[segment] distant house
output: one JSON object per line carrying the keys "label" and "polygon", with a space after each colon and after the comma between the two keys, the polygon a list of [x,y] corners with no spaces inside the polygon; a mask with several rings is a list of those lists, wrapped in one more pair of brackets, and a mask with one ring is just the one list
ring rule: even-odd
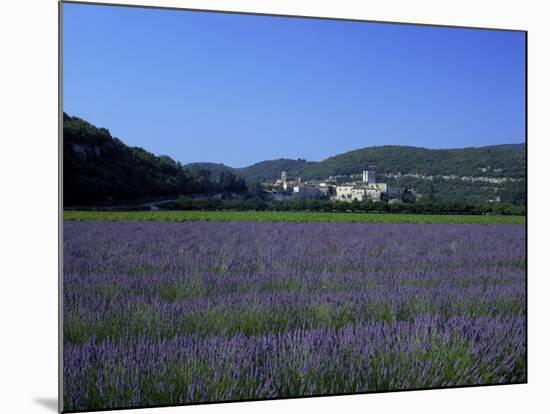
{"label": "distant house", "polygon": [[327,180],[314,180],[302,181],[299,177],[293,180],[289,180],[285,171],[281,171],[281,177],[272,184],[272,198],[276,200],[284,200],[289,196],[287,189],[291,191],[290,197],[294,199],[327,199],[351,202],[355,200],[360,201],[378,201],[398,198],[401,192],[385,183],[380,183],[376,182],[376,175],[374,171],[365,171],[355,177],[363,179],[360,181],[354,181],[341,184],[337,184],[335,177],[331,177]]}
{"label": "distant house", "polygon": [[377,183],[375,173],[374,171],[363,171],[362,177],[362,181],[342,184],[336,186],[336,194],[333,198],[334,200],[345,201],[364,201],[368,200],[375,201],[380,201],[385,194],[389,199],[399,197],[399,190],[391,187],[386,183]]}
{"label": "distant house", "polygon": [[318,186],[313,185],[309,184],[298,184],[293,187],[293,197],[303,199],[314,199],[321,198],[322,194]]}

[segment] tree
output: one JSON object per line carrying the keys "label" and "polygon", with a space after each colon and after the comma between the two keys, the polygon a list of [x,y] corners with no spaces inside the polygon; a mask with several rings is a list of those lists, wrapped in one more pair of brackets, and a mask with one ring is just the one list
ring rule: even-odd
{"label": "tree", "polygon": [[225,193],[245,193],[247,190],[247,186],[245,180],[242,178],[238,177],[234,174],[230,172],[221,172],[218,180],[218,184],[219,190]]}

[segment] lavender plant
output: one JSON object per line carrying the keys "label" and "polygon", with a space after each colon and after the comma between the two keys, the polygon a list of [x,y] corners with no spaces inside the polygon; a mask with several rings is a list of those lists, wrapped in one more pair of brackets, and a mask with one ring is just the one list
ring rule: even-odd
{"label": "lavender plant", "polygon": [[525,316],[525,225],[468,225],[203,222],[68,222],[64,224],[64,401],[66,410],[75,410],[361,392],[369,392],[434,387],[521,382],[526,381]]}

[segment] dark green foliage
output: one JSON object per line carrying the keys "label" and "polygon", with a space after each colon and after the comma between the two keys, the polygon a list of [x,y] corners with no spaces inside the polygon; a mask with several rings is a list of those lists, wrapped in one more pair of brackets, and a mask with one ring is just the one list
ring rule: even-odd
{"label": "dark green foliage", "polygon": [[65,206],[127,203],[169,197],[176,197],[180,194],[206,193],[215,189],[210,179],[210,172],[206,170],[185,170],[180,163],[167,156],[156,156],[139,147],[129,147],[117,138],[113,138],[107,129],[95,127],[84,120],[64,114],[63,137],[63,186]]}
{"label": "dark green foliage", "polygon": [[225,165],[221,163],[199,162],[194,163],[189,163],[184,165],[183,167],[192,171],[199,170],[208,170],[211,174],[211,178],[215,181],[219,179],[221,173],[224,172],[235,173],[236,169]]}
{"label": "dark green foliage", "polygon": [[[525,148],[522,143],[515,146],[503,146],[457,149],[442,149],[438,150],[403,146],[384,146],[361,149],[335,156],[313,166],[304,174],[304,178],[314,178],[328,175],[347,174],[356,174],[363,170],[375,170],[378,174],[391,173],[416,173],[426,175],[443,175],[501,177],[523,178],[525,174]],[[490,167],[486,172],[481,169]]]}
{"label": "dark green foliage", "polygon": [[213,179],[217,179],[222,173],[227,172],[235,173],[244,178],[248,181],[259,182],[271,181],[281,177],[281,171],[287,171],[290,177],[295,177],[300,176],[311,166],[317,164],[316,162],[308,162],[304,159],[293,160],[291,159],[279,159],[275,160],[270,160],[262,161],[246,167],[240,168],[233,168],[223,164],[203,162],[185,164],[184,167],[192,170],[197,169],[205,169],[211,171]]}
{"label": "dark green foliage", "polygon": [[224,172],[222,171],[218,178],[218,189],[225,193],[243,193],[247,191],[247,187],[246,183],[243,178],[237,177],[234,173],[230,172]]}
{"label": "dark green foliage", "polygon": [[514,182],[508,181],[498,184],[479,181],[463,181],[459,179],[450,180],[446,180],[440,177],[432,180],[425,180],[412,177],[402,177],[400,180],[380,174],[379,180],[397,188],[413,188],[419,194],[421,194],[424,201],[439,202],[454,202],[458,201],[473,204],[481,204],[486,203],[490,200],[496,201],[499,197],[501,202],[511,203],[517,205],[525,205],[526,201],[526,183],[524,179],[520,179]]}
{"label": "dark green foliage", "polygon": [[191,211],[196,210],[263,211],[280,211],[284,212],[293,211],[331,212],[386,213],[431,214],[455,214],[478,215],[488,214],[509,215],[525,215],[525,207],[506,203],[484,204],[471,204],[457,201],[439,202],[432,202],[424,201],[416,203],[389,204],[384,202],[360,201],[355,200],[351,203],[342,201],[298,199],[279,201],[265,201],[259,197],[223,200],[219,199],[205,198],[195,199],[187,197],[180,197],[173,209],[187,210]]}
{"label": "dark green foliage", "polygon": [[287,171],[290,177],[294,177],[303,176],[309,168],[318,163],[312,162],[308,162],[302,159],[297,160],[287,159],[279,159],[275,160],[263,161],[244,168],[238,169],[238,173],[248,181],[257,181],[262,182],[278,178],[280,178],[282,171]]}

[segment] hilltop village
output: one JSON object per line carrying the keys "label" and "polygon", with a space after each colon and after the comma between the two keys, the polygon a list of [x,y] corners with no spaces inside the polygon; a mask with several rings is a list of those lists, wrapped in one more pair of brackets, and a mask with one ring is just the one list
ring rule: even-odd
{"label": "hilltop village", "polygon": [[376,181],[376,175],[374,171],[369,171],[365,170],[360,174],[349,176],[332,176],[324,180],[312,180],[304,181],[300,178],[288,179],[286,171],[282,171],[279,179],[271,183],[264,183],[264,187],[274,200],[297,199],[320,199],[353,202],[355,200],[360,201],[385,201],[391,204],[396,204],[401,203],[404,197],[412,201],[420,197],[411,189],[400,189],[389,186],[387,183],[380,183]]}

